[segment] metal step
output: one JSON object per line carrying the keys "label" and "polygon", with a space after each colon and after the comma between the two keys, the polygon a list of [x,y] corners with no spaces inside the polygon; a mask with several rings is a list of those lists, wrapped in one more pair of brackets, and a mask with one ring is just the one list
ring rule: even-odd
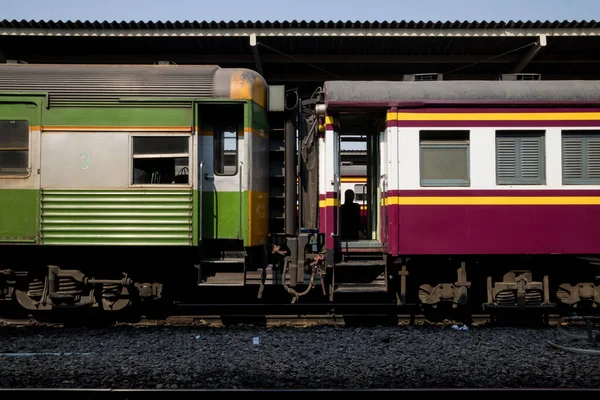
{"label": "metal step", "polygon": [[241,264],[245,263],[245,259],[243,258],[210,258],[201,260],[202,265],[203,264]]}
{"label": "metal step", "polygon": [[335,268],[341,267],[339,268],[348,267],[366,267],[364,268],[373,267],[385,267],[387,263],[383,260],[368,260],[348,260],[335,264]]}
{"label": "metal step", "polygon": [[342,293],[383,293],[387,292],[387,288],[384,281],[380,283],[376,283],[366,284],[362,283],[358,284],[344,283],[346,284],[335,285],[337,286],[333,292],[337,294]]}
{"label": "metal step", "polygon": [[351,240],[349,241],[340,241],[342,248],[380,248],[383,246],[382,243],[376,240]]}
{"label": "metal step", "polygon": [[218,272],[215,276],[211,276],[205,277],[206,281],[199,281],[198,286],[226,286],[230,287],[239,286],[244,286],[245,282],[245,272]]}

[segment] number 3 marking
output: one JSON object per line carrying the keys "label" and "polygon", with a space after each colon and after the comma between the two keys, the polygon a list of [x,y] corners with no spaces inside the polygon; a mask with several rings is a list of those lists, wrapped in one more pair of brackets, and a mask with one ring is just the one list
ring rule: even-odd
{"label": "number 3 marking", "polygon": [[84,170],[89,168],[89,163],[88,154],[86,153],[82,153],[80,154],[81,164],[81,168],[84,169]]}

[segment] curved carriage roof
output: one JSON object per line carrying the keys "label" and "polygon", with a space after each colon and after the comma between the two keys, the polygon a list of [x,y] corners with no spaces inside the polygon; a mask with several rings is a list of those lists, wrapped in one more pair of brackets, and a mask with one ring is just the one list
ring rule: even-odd
{"label": "curved carriage roof", "polygon": [[0,64],[0,92],[25,93],[48,93],[50,106],[73,101],[115,102],[129,98],[194,98],[229,97],[232,73],[253,75],[253,71],[221,68],[214,65],[93,65],[29,64]]}
{"label": "curved carriage roof", "polygon": [[397,82],[375,81],[329,81],[325,83],[324,88],[326,102],[328,106],[342,105],[371,105],[392,106],[410,103],[472,103],[477,102],[486,103],[507,102],[522,103],[526,102],[547,103],[580,102],[600,102],[600,81],[573,81],[427,81],[423,82],[401,81]]}

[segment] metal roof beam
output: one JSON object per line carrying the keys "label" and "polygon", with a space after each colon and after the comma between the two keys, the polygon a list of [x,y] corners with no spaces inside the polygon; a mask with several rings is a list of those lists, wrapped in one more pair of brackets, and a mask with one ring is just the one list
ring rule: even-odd
{"label": "metal roof beam", "polygon": [[521,73],[532,61],[535,57],[547,44],[547,39],[546,35],[540,35],[538,40],[527,52],[517,64],[513,69],[512,73]]}
{"label": "metal roof beam", "polygon": [[254,34],[258,37],[408,37],[471,37],[475,38],[486,37],[538,37],[542,35],[554,37],[600,36],[600,28],[573,27],[573,28],[472,28],[467,29],[453,28],[362,28],[358,27],[322,28],[260,28],[256,27],[226,28],[147,28],[95,28],[84,25],[82,27],[66,28],[54,28],[7,26],[0,27],[0,36],[45,36],[68,37],[248,37]]}
{"label": "metal roof beam", "polygon": [[[481,60],[487,60],[484,64],[518,64],[523,58],[515,53],[494,58],[490,55],[409,55],[345,54],[336,55],[332,54],[313,54],[303,55],[293,54],[293,59],[283,55],[260,53],[260,60],[261,68],[264,64],[311,63],[337,64],[462,64],[481,63]],[[179,63],[194,63],[215,64],[225,63],[242,64],[256,64],[256,58],[255,54],[213,54],[191,53],[168,53],[158,52],[136,54],[128,53],[89,53],[65,54],[57,52],[49,53],[28,53],[26,49],[19,53],[19,57],[30,62],[58,63],[63,62],[67,59],[82,62],[135,62],[153,62],[158,58]],[[584,55],[565,56],[545,54],[529,61],[535,63],[600,63],[600,57],[591,58]]]}

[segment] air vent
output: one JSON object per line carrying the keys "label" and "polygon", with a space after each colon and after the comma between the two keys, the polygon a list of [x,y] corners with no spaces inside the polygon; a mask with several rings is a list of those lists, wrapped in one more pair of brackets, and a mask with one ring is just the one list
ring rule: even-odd
{"label": "air vent", "polygon": [[433,73],[422,73],[418,74],[407,74],[403,75],[403,81],[442,81],[443,79],[443,74]]}
{"label": "air vent", "polygon": [[541,80],[541,74],[525,73],[512,73],[510,74],[504,74],[500,75],[499,80],[510,81],[537,81]]}

